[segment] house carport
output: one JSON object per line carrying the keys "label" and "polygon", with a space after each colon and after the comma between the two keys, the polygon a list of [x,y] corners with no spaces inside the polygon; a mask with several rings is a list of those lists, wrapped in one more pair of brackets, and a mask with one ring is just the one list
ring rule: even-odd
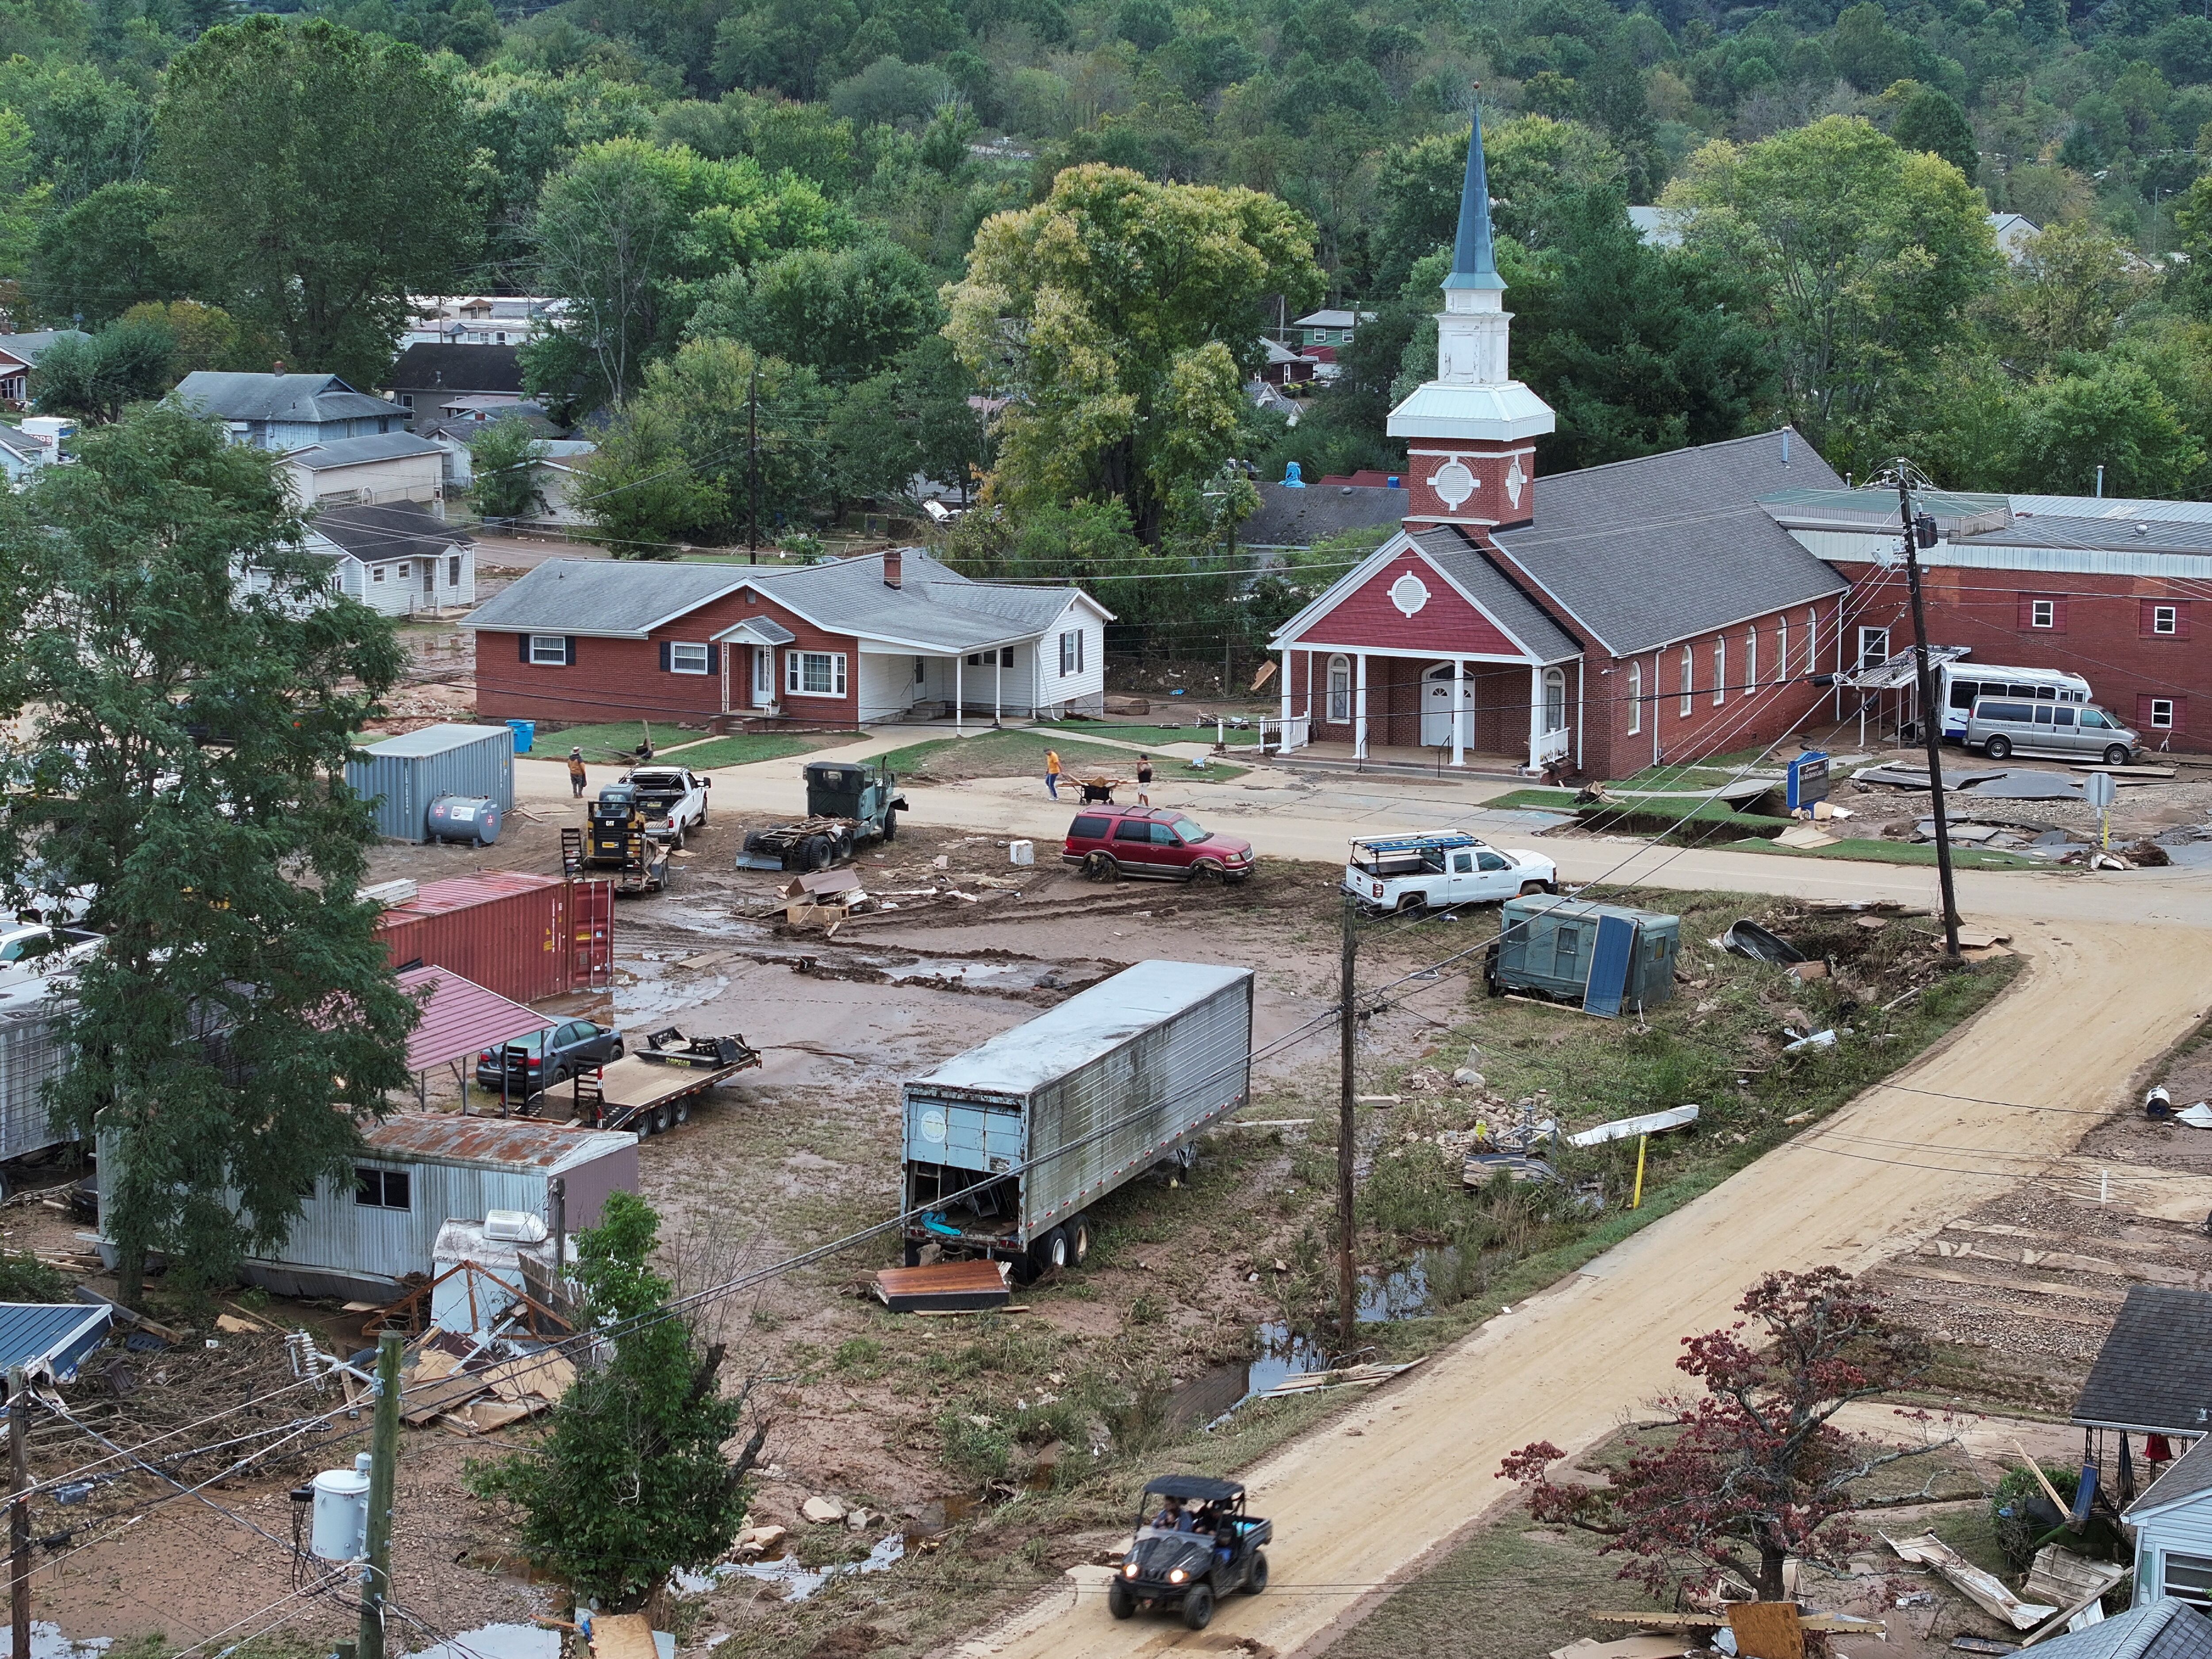
{"label": "house carport", "polygon": [[402,971],[396,977],[401,990],[419,1000],[422,1015],[407,1040],[406,1066],[418,1079],[418,1104],[427,1105],[427,1073],[440,1066],[453,1066],[459,1079],[464,1114],[467,1109],[470,1068],[465,1062],[478,1053],[495,1049],[516,1038],[552,1028],[557,1022],[445,969],[428,965]]}

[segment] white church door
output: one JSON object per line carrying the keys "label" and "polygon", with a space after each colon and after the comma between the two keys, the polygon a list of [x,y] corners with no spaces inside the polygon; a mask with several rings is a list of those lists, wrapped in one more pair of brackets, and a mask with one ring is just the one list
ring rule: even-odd
{"label": "white church door", "polygon": [[[1455,665],[1449,662],[1434,665],[1424,674],[1419,742],[1425,747],[1449,747],[1454,741],[1452,725],[1455,705]],[[1471,746],[1474,734],[1474,683],[1471,676],[1460,682],[1456,707],[1467,714],[1464,741]]]}

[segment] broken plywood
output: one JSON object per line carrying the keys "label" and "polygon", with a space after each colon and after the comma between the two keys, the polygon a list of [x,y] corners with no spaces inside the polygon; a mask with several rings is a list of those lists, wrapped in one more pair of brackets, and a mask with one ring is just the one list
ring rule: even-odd
{"label": "broken plywood", "polygon": [[1806,1647],[1798,1605],[1793,1601],[1733,1603],[1727,1610],[1729,1627],[1735,1636],[1737,1652],[1746,1659],[1805,1659]]}
{"label": "broken plywood", "polygon": [[945,1261],[921,1267],[881,1269],[873,1278],[872,1291],[893,1312],[969,1311],[1004,1306],[1010,1299],[1010,1264],[991,1261]]}
{"label": "broken plywood", "polygon": [[1900,1558],[1909,1562],[1930,1566],[1969,1599],[1998,1621],[2021,1631],[2031,1631],[2059,1612],[2058,1606],[2024,1601],[1992,1573],[1977,1567],[1929,1531],[1902,1540],[1879,1534]]}

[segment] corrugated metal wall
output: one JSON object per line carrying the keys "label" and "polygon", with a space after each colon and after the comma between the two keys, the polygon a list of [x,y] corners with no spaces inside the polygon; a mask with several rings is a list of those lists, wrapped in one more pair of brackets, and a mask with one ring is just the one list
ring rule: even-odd
{"label": "corrugated metal wall", "polygon": [[65,1050],[55,1037],[59,1016],[49,1011],[30,1010],[0,1013],[0,1159],[19,1157],[69,1139],[52,1131],[44,1098],[46,1085],[64,1069]]}
{"label": "corrugated metal wall", "polygon": [[572,910],[589,911],[590,906],[574,904],[569,887],[557,878],[510,872],[490,872],[426,885],[416,903],[393,907],[378,924],[396,968],[419,963],[443,967],[514,1001],[529,1003],[591,987],[593,955],[574,939],[576,926],[593,926],[589,915],[572,916]]}
{"label": "corrugated metal wall", "polygon": [[1237,1108],[1249,1093],[1253,978],[1248,974],[1082,1069],[1038,1091],[1030,1105],[1028,1155],[1031,1158],[1082,1139],[1123,1116],[1132,1121],[1024,1175],[1024,1215],[1030,1236],[1127,1180],[1191,1138],[1196,1127]]}
{"label": "corrugated metal wall", "polygon": [[426,755],[394,754],[385,749],[370,749],[346,765],[346,782],[356,793],[370,802],[376,828],[380,836],[419,843],[426,839],[425,820],[430,801],[442,794],[492,798],[504,812],[513,810],[513,733],[503,726],[482,726],[482,738]]}

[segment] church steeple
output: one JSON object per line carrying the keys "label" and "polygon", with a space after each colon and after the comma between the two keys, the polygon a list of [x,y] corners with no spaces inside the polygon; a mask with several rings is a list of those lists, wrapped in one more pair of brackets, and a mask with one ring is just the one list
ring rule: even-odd
{"label": "church steeple", "polygon": [[1471,131],[1455,243],[1453,268],[1442,286],[1446,289],[1504,289],[1505,286],[1496,270],[1486,167],[1479,108],[1473,109]]}
{"label": "church steeple", "polygon": [[1510,376],[1510,314],[1503,311],[1504,283],[1497,270],[1479,109],[1473,117],[1451,270],[1442,284],[1444,310],[1437,315],[1437,374],[1390,412],[1387,429],[1391,436],[1410,439],[1408,462],[1413,511],[1407,520],[1491,526],[1526,522],[1533,513],[1534,453],[1529,440],[1555,429],[1554,412],[1532,390]]}

